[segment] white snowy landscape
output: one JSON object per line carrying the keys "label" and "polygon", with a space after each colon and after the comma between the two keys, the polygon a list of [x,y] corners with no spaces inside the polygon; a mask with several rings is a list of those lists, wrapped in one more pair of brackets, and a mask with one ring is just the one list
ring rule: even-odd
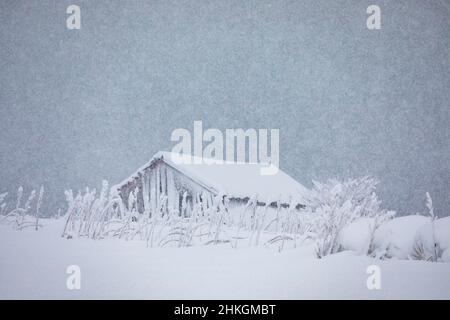
{"label": "white snowy landscape", "polygon": [[[31,193],[27,199],[21,187],[14,201],[7,203],[8,195],[2,195],[0,235],[0,299],[47,299],[51,298],[74,299],[363,299],[450,299],[450,217],[440,219],[435,216],[431,196],[427,194],[428,213],[396,217],[395,212],[384,210],[376,195],[376,181],[369,177],[322,183],[315,182],[313,189],[297,188],[299,198],[294,201],[292,194],[289,205],[283,206],[281,200],[261,202],[256,195],[232,204],[233,184],[225,185],[217,195],[208,195],[206,190],[212,186],[202,181],[206,189],[189,201],[189,195],[205,175],[197,168],[197,181],[183,182],[184,189],[180,188],[178,179],[168,180],[169,161],[161,162],[158,155],[131,177],[140,177],[148,189],[134,183],[127,197],[104,181],[101,192],[87,189],[75,195],[71,190],[66,191],[67,210],[55,218],[39,218],[40,203],[44,191]],[[78,266],[80,271],[80,290],[68,290],[68,266]],[[292,179],[280,170],[281,177],[271,177],[269,181]],[[372,286],[374,265],[377,273],[376,287]],[[220,166],[215,168],[216,182],[220,180]],[[147,193],[139,205],[139,192]],[[252,170],[240,164],[239,172]],[[170,196],[181,200],[176,206]],[[229,175],[235,169],[223,168]],[[283,185],[279,185],[276,192],[283,192]],[[161,192],[173,188],[174,194]]]}
{"label": "white snowy landscape", "polygon": [[[450,264],[397,259],[379,260],[349,251],[338,253],[318,260],[311,245],[281,252],[264,248],[245,248],[233,249],[226,245],[180,248],[148,248],[140,241],[106,240],[96,241],[85,239],[70,241],[60,237],[62,220],[45,221],[44,229],[38,232],[31,230],[19,232],[4,226],[0,228],[0,271],[0,298],[5,299],[50,299],[201,299],[450,299]],[[381,268],[381,290],[369,290],[366,285],[367,277],[366,268],[374,263]],[[66,286],[67,277],[66,270],[69,265],[79,265],[81,269],[81,290],[68,290]]]}
{"label": "white snowy landscape", "polygon": [[212,0],[58,1],[0,0],[0,299],[450,299],[450,0],[339,0]]}

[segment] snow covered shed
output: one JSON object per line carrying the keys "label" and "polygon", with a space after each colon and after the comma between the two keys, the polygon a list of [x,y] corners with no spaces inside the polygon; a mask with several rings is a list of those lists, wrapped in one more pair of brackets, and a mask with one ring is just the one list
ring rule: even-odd
{"label": "snow covered shed", "polygon": [[[167,211],[172,210],[177,212],[179,216],[189,216],[195,204],[201,202],[211,205],[215,198],[227,199],[227,203],[231,208],[246,205],[251,198],[260,207],[281,207],[285,208],[294,207],[297,211],[304,207],[304,200],[309,190],[281,170],[273,175],[261,175],[261,163],[246,163],[226,162],[221,164],[191,163],[180,163],[173,161],[172,152],[157,152],[150,161],[121,183],[114,187],[121,198],[124,206],[129,210],[134,210],[140,213],[149,213],[158,211],[162,208]],[[196,157],[183,156],[192,159]]]}

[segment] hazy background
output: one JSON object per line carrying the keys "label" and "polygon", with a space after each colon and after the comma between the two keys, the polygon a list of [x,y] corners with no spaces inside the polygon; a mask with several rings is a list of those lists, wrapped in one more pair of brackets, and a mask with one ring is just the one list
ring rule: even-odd
{"label": "hazy background", "polygon": [[[425,191],[431,192],[438,215],[450,214],[450,0],[412,1],[298,1],[224,1],[74,1],[16,1],[0,0],[0,191],[14,191],[21,183],[28,190],[43,183],[50,192],[46,194],[47,208],[64,206],[63,189],[99,186],[103,177],[114,183],[120,181],[149,159],[158,150],[171,148],[170,135],[173,129],[183,127],[192,130],[194,120],[203,120],[204,128],[280,128],[280,167],[309,188],[312,179],[323,180],[332,177],[347,177],[371,174],[380,180],[379,193],[386,206],[402,214],[425,210]],[[382,30],[371,31],[366,28],[366,7],[377,3],[382,9]],[[66,30],[66,6],[77,3],[81,8],[81,30]]]}

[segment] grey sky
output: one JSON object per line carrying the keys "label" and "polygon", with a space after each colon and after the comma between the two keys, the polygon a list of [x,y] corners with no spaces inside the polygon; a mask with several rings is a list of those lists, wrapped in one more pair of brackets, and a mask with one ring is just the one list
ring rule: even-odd
{"label": "grey sky", "polygon": [[[386,206],[403,214],[424,211],[425,191],[432,193],[438,215],[447,215],[450,211],[450,55],[450,1],[298,1],[166,1],[0,1],[0,102],[1,130],[0,143],[1,191],[15,189],[20,183],[29,188],[44,184],[50,192],[48,203],[54,204],[63,199],[63,189],[99,185],[102,178],[118,183],[160,149],[171,149],[170,134],[173,129],[181,127],[192,129],[194,120],[203,120],[204,128],[280,128],[281,168],[309,188],[311,180],[372,174],[380,180],[379,193]],[[382,9],[382,30],[370,32],[366,27],[366,7],[377,3]],[[82,30],[67,30],[65,8],[71,4],[81,5]]]}

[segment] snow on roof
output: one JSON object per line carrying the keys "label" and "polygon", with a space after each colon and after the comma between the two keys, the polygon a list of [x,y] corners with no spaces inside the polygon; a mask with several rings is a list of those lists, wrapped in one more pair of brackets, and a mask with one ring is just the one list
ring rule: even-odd
{"label": "snow on roof", "polygon": [[[161,160],[170,166],[217,194],[221,194],[226,195],[231,198],[243,198],[257,196],[258,200],[263,201],[279,201],[282,203],[290,203],[291,199],[296,203],[303,203],[303,199],[309,194],[309,190],[280,169],[273,175],[261,175],[261,168],[267,167],[267,164],[259,163],[226,162],[209,164],[205,163],[205,158],[201,159],[187,155],[177,155],[170,152],[157,152],[148,163],[143,166],[134,174],[116,186],[119,188],[132,181],[143,171],[156,161]],[[184,161],[174,161],[178,157]]]}

